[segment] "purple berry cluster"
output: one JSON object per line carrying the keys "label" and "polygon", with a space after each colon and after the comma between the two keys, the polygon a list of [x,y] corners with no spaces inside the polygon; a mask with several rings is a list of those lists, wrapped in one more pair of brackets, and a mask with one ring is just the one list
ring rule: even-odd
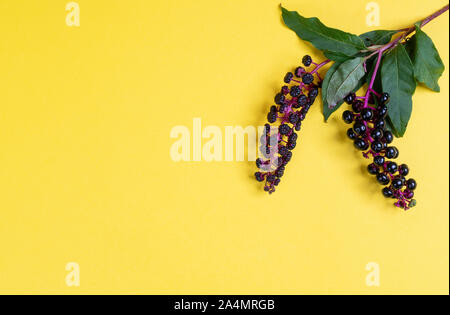
{"label": "purple berry cluster", "polygon": [[[397,159],[399,155],[399,151],[396,147],[391,145],[394,139],[392,132],[386,129],[386,118],[388,113],[388,109],[387,105],[390,97],[388,93],[383,93],[380,95],[371,90],[365,97],[357,97],[353,92],[345,98],[345,102],[351,106],[352,110],[345,110],[342,119],[348,124],[353,123],[353,128],[348,129],[347,136],[354,141],[354,146],[363,152],[363,156],[368,159],[373,157],[373,163],[368,166],[368,172],[376,177],[377,181],[385,187],[381,191],[386,198],[392,198],[397,200],[395,206],[407,210],[416,205],[414,194],[417,184],[415,180],[405,178],[409,173],[409,167],[405,164],[399,165],[392,160]],[[377,99],[378,106],[373,105]]]}
{"label": "purple berry cluster", "polygon": [[[261,153],[264,159],[258,158],[255,165],[261,170],[255,173],[256,180],[260,182],[265,182],[264,190],[271,194],[279,184],[284,173],[286,166],[290,161],[292,157],[292,150],[296,147],[298,137],[297,132],[301,130],[302,123],[319,93],[319,88],[322,80],[317,72],[325,63],[320,64],[314,63],[311,57],[307,55],[302,58],[303,67],[301,66],[295,69],[294,73],[290,72],[286,74],[284,81],[286,85],[282,87],[280,92],[275,96],[275,105],[271,106],[270,111],[267,116],[268,123],[266,124],[263,136],[261,137],[260,148]],[[315,67],[310,72],[306,68],[311,66]],[[316,76],[318,84],[314,83]]]}

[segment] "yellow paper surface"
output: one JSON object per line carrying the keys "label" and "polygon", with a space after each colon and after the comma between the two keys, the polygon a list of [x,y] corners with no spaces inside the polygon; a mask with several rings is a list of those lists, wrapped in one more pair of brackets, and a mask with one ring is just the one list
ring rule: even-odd
{"label": "yellow paper surface", "polygon": [[[366,294],[427,293],[448,294],[449,286],[449,81],[448,70],[442,75],[439,95],[419,86],[413,99],[415,108],[405,137],[394,142],[400,151],[400,160],[410,166],[412,175],[418,182],[418,206],[409,212],[400,211],[380,195],[380,186],[364,171],[367,163],[345,137],[346,125],[339,119],[344,107],[325,125],[321,113],[321,101],[316,102],[305,121],[292,160],[276,194],[268,197],[251,177],[256,170],[253,162],[174,162],[170,155],[172,128],[180,124],[190,129],[192,154],[193,118],[201,118],[203,127],[216,125],[225,137],[225,126],[261,126],[285,73],[298,66],[304,53],[320,61],[324,56],[281,24],[279,1],[265,0],[149,0],[145,1],[79,0],[80,27],[67,26],[66,0],[0,0],[0,42],[0,293],[45,293],[251,294],[360,293]],[[408,26],[445,5],[445,1],[376,1],[380,9],[380,27],[366,25],[366,1],[288,1],[282,4],[307,16],[318,16],[325,24],[358,34],[375,29],[393,29]],[[448,69],[448,13],[425,27]],[[79,286],[68,286],[66,264],[73,262],[79,267]],[[367,279],[371,262],[379,266],[379,286],[368,286]]]}

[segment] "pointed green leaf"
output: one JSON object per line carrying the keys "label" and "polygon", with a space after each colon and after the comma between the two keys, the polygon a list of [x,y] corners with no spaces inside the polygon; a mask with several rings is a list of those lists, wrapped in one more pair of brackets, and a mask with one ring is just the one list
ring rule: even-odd
{"label": "pointed green leaf", "polygon": [[[331,78],[336,71],[342,63],[343,62],[335,62],[329,69],[327,72],[325,77],[322,83],[322,88],[323,114],[326,122],[329,118],[335,111],[337,111],[344,102],[344,100],[339,101],[334,107],[330,107],[328,104],[327,99],[327,91]],[[352,92],[356,92],[357,91],[362,87],[365,81],[365,77],[359,81],[357,85],[352,91]]]}
{"label": "pointed green leaf", "polygon": [[392,123],[394,130],[393,130],[397,137],[400,137],[404,135],[412,112],[412,95],[414,94],[416,87],[416,83],[414,77],[414,71],[412,63],[403,45],[399,45],[384,57],[381,72],[381,76],[383,91],[390,94],[390,102],[388,103],[389,113],[389,118]]}
{"label": "pointed green leaf", "polygon": [[393,35],[397,33],[397,31],[385,30],[374,30],[376,31],[371,31],[360,35],[360,38],[362,38],[364,42],[364,43],[367,47],[375,45],[384,45],[390,42]]}
{"label": "pointed green leaf", "polygon": [[332,114],[333,113],[342,105],[344,101],[343,100],[339,102],[336,106],[332,107],[329,106],[327,100],[327,90],[332,76],[336,71],[341,64],[341,62],[335,62],[328,70],[322,83],[322,92],[323,110],[323,114],[326,122]]}
{"label": "pointed green leaf", "polygon": [[337,106],[344,98],[346,96],[352,91],[356,88],[359,82],[365,75],[364,62],[365,58],[361,57],[357,57],[346,61],[339,65],[335,72],[333,73],[327,88],[326,94],[326,99],[328,106],[333,107]]}
{"label": "pointed green leaf", "polygon": [[416,80],[424,84],[433,91],[440,92],[438,81],[445,69],[445,67],[433,42],[429,36],[418,27],[416,25],[416,33],[406,44],[406,48],[410,56],[414,66],[414,72]]}
{"label": "pointed green leaf", "polygon": [[306,18],[294,11],[288,11],[282,7],[282,14],[285,25],[293,30],[303,40],[311,42],[318,50],[334,52],[349,56],[352,56],[356,54],[361,50],[366,48],[362,39],[356,35],[325,26],[317,17],[310,18]]}

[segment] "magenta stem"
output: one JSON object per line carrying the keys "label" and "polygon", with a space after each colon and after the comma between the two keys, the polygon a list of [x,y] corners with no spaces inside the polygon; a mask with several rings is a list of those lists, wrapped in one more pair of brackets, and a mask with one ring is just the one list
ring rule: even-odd
{"label": "magenta stem", "polygon": [[373,90],[373,86],[378,72],[384,50],[380,50],[378,53],[377,62],[373,73],[371,79],[370,83],[365,96],[364,99],[364,108],[368,107],[369,98],[370,94]]}
{"label": "magenta stem", "polygon": [[430,22],[434,19],[438,17],[444,13],[449,10],[449,6],[448,4],[441,9],[437,11],[433,14],[428,17],[421,22],[421,26],[419,27],[422,27],[429,23]]}
{"label": "magenta stem", "polygon": [[323,62],[317,65],[315,69],[311,72],[312,75],[317,74],[318,70],[330,62],[332,61],[328,59],[329,60],[326,60]]}
{"label": "magenta stem", "polygon": [[[289,116],[293,111],[293,106],[296,101],[295,97],[289,101],[289,103],[287,109],[283,114],[283,116],[278,116],[278,117],[281,121],[280,120],[280,125],[288,122],[289,120]],[[330,62],[332,61],[330,60],[326,60],[319,64],[315,63],[311,63],[316,66],[315,67],[310,73],[317,76],[320,81],[321,79],[318,73],[318,70]],[[291,80],[294,82],[298,83],[300,88],[305,88],[304,83],[297,80]],[[287,143],[287,142],[283,140],[283,137],[279,132],[277,138],[278,142],[283,141],[281,142]],[[270,161],[273,161],[274,156],[274,152],[272,152],[270,156]],[[270,173],[272,172],[270,170],[268,173],[264,174],[265,178]],[[293,133],[293,129],[292,128],[291,132],[288,136]],[[309,89],[309,87],[305,87],[307,88]]]}
{"label": "magenta stem", "polygon": [[[397,33],[402,33],[400,36],[393,41],[381,47],[368,57],[366,58],[368,59],[374,55],[381,52],[385,52],[386,50],[391,49],[395,47],[403,40],[409,35],[415,31],[415,26],[410,26],[412,27],[401,29]],[[437,11],[423,20],[422,20],[420,24],[420,28],[424,27],[427,24],[444,13],[449,10],[449,5],[446,5],[441,9]]]}

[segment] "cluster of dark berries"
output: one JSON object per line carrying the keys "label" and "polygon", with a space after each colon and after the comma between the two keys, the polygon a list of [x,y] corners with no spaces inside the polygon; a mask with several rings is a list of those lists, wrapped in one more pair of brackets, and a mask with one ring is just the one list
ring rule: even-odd
{"label": "cluster of dark berries", "polygon": [[[353,92],[345,98],[345,102],[351,106],[352,110],[346,110],[343,114],[343,120],[348,124],[353,123],[353,128],[348,129],[347,136],[354,142],[354,146],[359,150],[364,151],[363,156],[366,158],[373,158],[373,163],[368,166],[368,172],[376,177],[377,181],[382,185],[385,186],[382,190],[383,195],[388,198],[393,198],[398,201],[394,204],[398,207],[407,210],[416,205],[414,194],[417,184],[415,180],[405,178],[409,173],[409,167],[405,164],[398,165],[394,160],[398,158],[399,152],[397,148],[391,145],[393,141],[394,137],[391,131],[387,130],[386,119],[388,113],[388,109],[387,105],[390,97],[388,93],[384,93],[380,95],[371,94],[365,97],[357,97]],[[377,106],[374,105],[376,97],[378,99]]]}
{"label": "cluster of dark berries", "polygon": [[[260,182],[265,182],[264,190],[270,193],[274,193],[276,185],[278,186],[284,173],[286,166],[290,161],[292,157],[292,150],[296,147],[298,137],[297,132],[301,130],[302,123],[315,100],[318,95],[321,78],[317,73],[318,65],[312,61],[311,56],[304,56],[302,60],[303,65],[294,70],[296,71],[287,73],[284,79],[285,84],[280,91],[275,97],[275,105],[271,106],[270,111],[267,116],[268,124],[265,125],[265,129],[260,142],[260,150],[262,158],[257,158],[256,165],[261,170],[255,173],[255,178]],[[310,67],[312,65],[317,67],[311,71],[309,71],[303,67]],[[318,84],[313,83],[316,75],[318,79]]]}

